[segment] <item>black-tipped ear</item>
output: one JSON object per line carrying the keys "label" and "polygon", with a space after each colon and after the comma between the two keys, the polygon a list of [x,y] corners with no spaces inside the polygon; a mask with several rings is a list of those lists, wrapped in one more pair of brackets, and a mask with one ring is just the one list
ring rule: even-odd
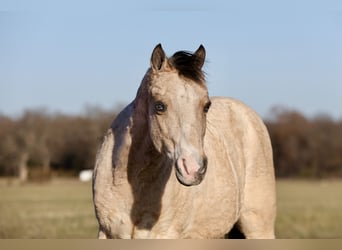
{"label": "black-tipped ear", "polygon": [[151,65],[152,69],[156,70],[157,71],[161,70],[163,66],[166,61],[166,56],[164,51],[161,45],[162,44],[158,44],[154,49],[151,56]]}
{"label": "black-tipped ear", "polygon": [[194,54],[196,57],[196,61],[199,68],[203,68],[201,67],[203,66],[205,61],[206,53],[204,46],[201,44]]}

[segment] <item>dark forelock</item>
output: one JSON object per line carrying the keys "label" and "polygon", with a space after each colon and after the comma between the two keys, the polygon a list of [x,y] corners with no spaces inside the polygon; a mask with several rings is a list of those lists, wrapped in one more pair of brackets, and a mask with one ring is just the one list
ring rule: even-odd
{"label": "dark forelock", "polygon": [[201,58],[200,58],[194,54],[191,53],[186,51],[178,51],[170,58],[169,59],[170,64],[178,71],[179,75],[194,81],[198,83],[204,83],[205,79],[205,75],[201,68],[202,64],[201,62]]}

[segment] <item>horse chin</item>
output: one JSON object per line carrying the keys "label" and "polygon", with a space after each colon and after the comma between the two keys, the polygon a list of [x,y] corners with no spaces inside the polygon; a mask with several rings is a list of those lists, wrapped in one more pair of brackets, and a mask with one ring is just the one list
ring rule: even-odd
{"label": "horse chin", "polygon": [[193,186],[198,185],[202,182],[203,178],[203,176],[198,174],[199,175],[186,177],[182,174],[180,169],[176,166],[176,176],[179,183],[185,186]]}

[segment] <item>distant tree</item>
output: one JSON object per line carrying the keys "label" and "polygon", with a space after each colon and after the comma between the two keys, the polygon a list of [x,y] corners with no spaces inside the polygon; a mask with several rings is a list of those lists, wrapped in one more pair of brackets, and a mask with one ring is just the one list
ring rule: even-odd
{"label": "distant tree", "polygon": [[5,176],[15,176],[20,177],[23,181],[28,178],[45,178],[50,175],[51,170],[56,171],[61,171],[72,174],[77,174],[79,170],[92,168],[95,160],[95,155],[99,144],[105,132],[110,126],[111,122],[115,116],[114,112],[106,111],[99,108],[94,108],[88,107],[86,114],[82,116],[71,116],[60,114],[56,114],[52,115],[41,109],[26,111],[21,117],[14,119],[4,116],[0,116],[0,175]]}
{"label": "distant tree", "polygon": [[293,176],[302,177],[312,177],[319,178],[329,176],[342,177],[342,150],[342,130],[339,122],[335,122],[328,115],[324,114],[318,115],[312,119],[308,119],[298,112],[284,109],[277,108],[273,114],[271,119],[266,122],[272,141],[276,174],[279,177],[289,177]]}
{"label": "distant tree", "polygon": [[18,167],[17,157],[19,153],[19,150],[17,146],[16,138],[13,136],[15,129],[16,124],[13,120],[9,118],[4,116],[0,116],[0,175],[7,176],[13,176],[17,174],[17,165]]}

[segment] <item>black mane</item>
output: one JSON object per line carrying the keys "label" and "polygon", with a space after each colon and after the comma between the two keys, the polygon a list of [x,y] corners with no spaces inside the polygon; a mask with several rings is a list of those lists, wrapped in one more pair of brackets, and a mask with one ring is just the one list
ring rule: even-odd
{"label": "black mane", "polygon": [[205,79],[205,75],[201,68],[202,64],[201,58],[200,58],[194,54],[191,53],[186,51],[177,51],[169,60],[169,61],[174,68],[177,69],[178,73],[182,76],[198,83],[204,83]]}

